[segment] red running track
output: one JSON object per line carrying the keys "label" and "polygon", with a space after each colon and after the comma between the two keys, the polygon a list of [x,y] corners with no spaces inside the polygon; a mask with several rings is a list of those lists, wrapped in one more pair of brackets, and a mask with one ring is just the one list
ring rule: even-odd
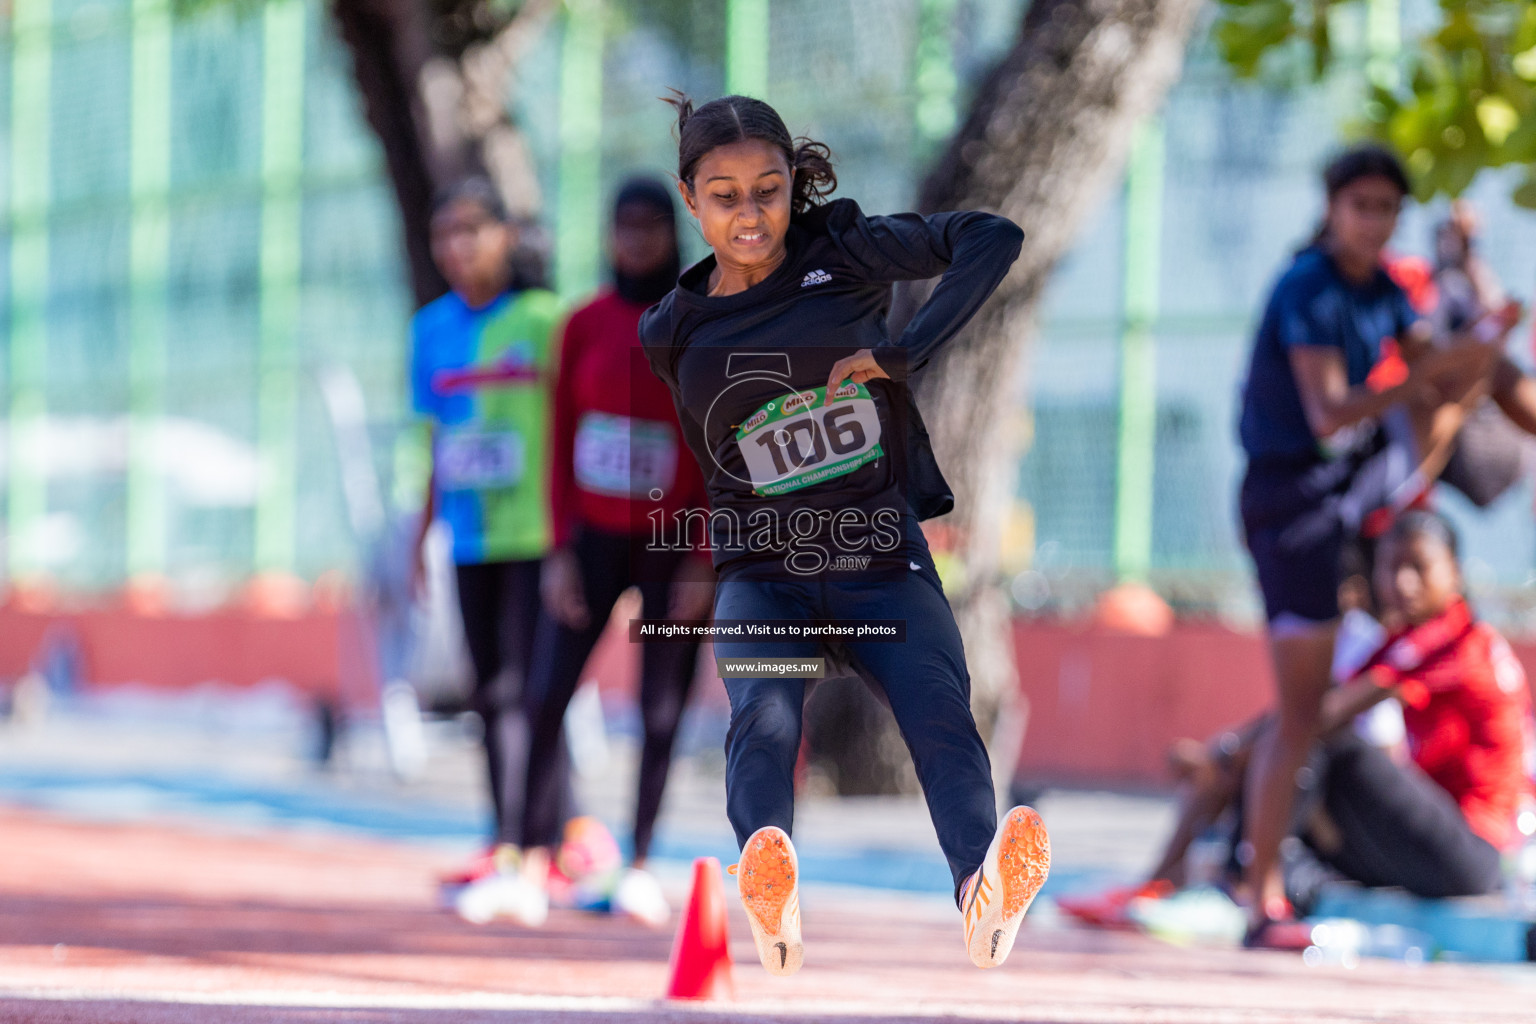
{"label": "red running track", "polygon": [[986,973],[969,966],[957,912],[940,900],[848,889],[808,889],[803,898],[808,966],[792,979],[772,979],[757,965],[738,906],[731,921],[737,999],[729,1004],[663,1004],[670,936],[625,921],[557,910],[543,931],[468,926],[436,907],[432,878],[443,858],[418,846],[291,832],[235,834],[161,824],[93,825],[26,811],[0,809],[0,1021],[70,1024],[173,1024],[213,1021],[235,1024],[548,1022],[582,1024],[742,1021],[930,1022],[972,1019],[1060,1024],[1133,1022],[1278,1024],[1381,1021],[1500,1023],[1533,1020],[1536,975],[1519,970],[1369,962],[1354,970],[1304,967],[1295,955],[1175,948],[1144,937],[1026,924],[1009,964]]}

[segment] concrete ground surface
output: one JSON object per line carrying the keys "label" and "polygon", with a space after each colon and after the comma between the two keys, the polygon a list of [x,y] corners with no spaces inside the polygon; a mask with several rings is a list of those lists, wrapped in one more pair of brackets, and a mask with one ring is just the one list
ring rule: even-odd
{"label": "concrete ground surface", "polygon": [[[181,1022],[415,1024],[504,1021],[566,1024],[823,1021],[853,1024],[974,1020],[1079,1023],[1536,1022],[1536,968],[1364,960],[1355,968],[1304,965],[1299,955],[1175,947],[1142,935],[1078,930],[1053,913],[1051,894],[1138,876],[1171,821],[1167,797],[1051,790],[1039,803],[1053,836],[1054,872],[1006,966],[983,973],[968,963],[942,859],[920,798],[840,800],[808,792],[797,813],[796,838],[805,877],[806,968],[790,979],[770,978],[756,962],[747,925],[727,879],[735,999],[701,1004],[663,1002],[673,928],[654,932],[624,919],[556,910],[543,930],[467,925],[441,907],[434,879],[479,847],[487,824],[474,742],[449,730],[436,738],[426,771],[407,784],[389,779],[365,730],[350,737],[338,764],[323,772],[304,762],[302,723],[280,708],[207,693],[189,703],[63,701],[29,729],[0,729],[0,1023],[177,1024]],[[733,858],[714,737],[680,761],[659,830],[655,869],[675,906],[683,904],[693,855]],[[581,778],[582,805],[617,828],[628,820],[634,751],[617,737],[607,760]]]}

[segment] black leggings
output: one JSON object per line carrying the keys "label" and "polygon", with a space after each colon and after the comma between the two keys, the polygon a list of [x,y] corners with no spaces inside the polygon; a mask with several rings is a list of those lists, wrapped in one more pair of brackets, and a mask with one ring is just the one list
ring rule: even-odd
{"label": "black leggings", "polygon": [[[490,789],[495,817],[495,842],[521,845],[524,816],[523,800],[529,751],[529,724],[523,700],[539,612],[539,560],[461,564],[456,570],[460,610],[475,677],[471,706],[482,718]],[[549,754],[551,806],[545,813],[561,827],[574,805],[570,782],[569,760],[562,734],[558,729]]]}
{"label": "black leggings", "polygon": [[[639,586],[645,619],[666,617],[672,579],[684,552],[646,550],[643,538],[584,528],[572,542],[589,616],[588,626],[575,630],[544,614],[539,622],[529,694],[529,719],[533,723],[524,833],[529,845],[552,845],[559,840],[559,824],[550,813],[550,794],[559,777],[548,760],[587,659],[604,631],[615,602],[629,586]],[[697,643],[652,642],[643,645],[639,700],[644,734],[638,777],[633,841],[635,860],[648,856],[669,770],[674,742],[695,674]]]}
{"label": "black leggings", "polygon": [[[724,579],[718,587],[715,610],[717,620],[827,620],[904,619],[904,642],[851,641],[843,645],[854,672],[886,698],[912,757],[940,845],[951,868],[957,900],[961,885],[983,861],[997,827],[997,810],[989,758],[970,709],[970,683],[960,633],[926,547],[909,549],[911,570],[898,578],[839,581]],[[770,825],[792,831],[794,804],[794,772],[801,741],[806,679],[773,676],[729,679],[726,684],[731,706],[731,722],[726,742],[727,812],[741,846],[756,829]],[[718,640],[714,650],[720,658],[814,658],[826,655],[826,648],[816,640],[752,640]]]}
{"label": "black leggings", "polygon": [[1497,889],[1501,877],[1499,853],[1492,845],[1472,831],[1453,798],[1414,765],[1402,766],[1349,731],[1323,744],[1320,755],[1312,761],[1311,807],[1320,803],[1338,831],[1336,850],[1318,836],[1303,835],[1322,861],[1352,880],[1371,887],[1400,886],[1416,896],[1435,898],[1480,895]]}

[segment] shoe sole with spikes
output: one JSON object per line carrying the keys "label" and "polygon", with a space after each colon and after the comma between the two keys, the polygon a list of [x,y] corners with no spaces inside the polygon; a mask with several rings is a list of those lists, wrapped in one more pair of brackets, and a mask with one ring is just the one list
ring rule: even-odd
{"label": "shoe sole with spikes", "polygon": [[1044,824],[1037,812],[1026,806],[1018,806],[1006,813],[972,885],[964,911],[965,935],[969,954],[976,967],[988,968],[1000,965],[1010,953],[1023,917],[1048,877],[1050,865],[1050,843]]}
{"label": "shoe sole with spikes", "polygon": [[798,861],[790,837],[779,827],[767,826],[754,832],[743,848],[739,862],[733,868],[760,960],[769,973],[782,976],[795,973],[803,963],[803,952],[798,895]]}

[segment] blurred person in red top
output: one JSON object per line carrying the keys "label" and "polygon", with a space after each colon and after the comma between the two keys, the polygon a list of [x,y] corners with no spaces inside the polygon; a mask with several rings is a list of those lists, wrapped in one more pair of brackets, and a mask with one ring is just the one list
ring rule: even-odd
{"label": "blurred person in red top", "polygon": [[[712,605],[714,573],[707,552],[689,552],[654,542],[655,523],[675,521],[686,509],[708,509],[701,471],[684,444],[669,390],[651,372],[638,342],[640,314],[675,286],[680,263],[672,188],[647,178],[633,178],[621,187],[614,203],[610,242],[614,285],[572,314],[564,331],[551,434],[551,500],[554,549],[545,559],[542,587],[546,615],[540,626],[530,690],[534,703],[525,840],[528,848],[553,848],[559,843],[557,747],[561,724],[584,667],[620,595],[631,586],[639,587],[645,618],[705,619]],[[644,733],[636,798],[632,867],[619,881],[613,896],[616,907],[651,924],[665,924],[670,911],[655,880],[644,871],[682,713],[695,675],[698,644],[654,641],[644,644],[639,700]]]}
{"label": "blurred person in red top", "polygon": [[[1536,730],[1526,675],[1507,643],[1493,627],[1475,619],[1464,595],[1454,531],[1444,519],[1431,511],[1404,511],[1376,548],[1373,588],[1390,632],[1323,700],[1321,740],[1297,780],[1293,834],[1303,842],[1287,841],[1282,854],[1285,893],[1300,914],[1308,913],[1323,883],[1343,877],[1370,886],[1400,886],[1423,897],[1469,896],[1492,892],[1500,882],[1500,858],[1526,841],[1519,824],[1522,809],[1531,807]],[[1267,714],[1217,738],[1204,750],[1196,741],[1181,741],[1172,754],[1195,790],[1157,868],[1141,886],[1063,897],[1058,904],[1068,913],[1093,925],[1124,926],[1130,900],[1166,897],[1184,882],[1183,860],[1193,838],[1240,801],[1255,738],[1274,727],[1274,713]],[[1394,698],[1402,707],[1410,763],[1402,763],[1349,727],[1358,715]],[[1306,945],[1305,933],[1279,929],[1267,945]]]}
{"label": "blurred person in red top", "polygon": [[[1476,620],[1464,595],[1455,533],[1447,521],[1433,512],[1412,509],[1397,520],[1376,551],[1375,588],[1392,633],[1351,680],[1326,695],[1324,722],[1335,727],[1385,699],[1401,702],[1411,762],[1402,766],[1346,730],[1325,740],[1309,765],[1309,793],[1298,798],[1298,831],[1310,852],[1335,873],[1368,886],[1398,886],[1423,897],[1471,896],[1495,891],[1501,881],[1500,856],[1524,841],[1517,823],[1521,807],[1533,798],[1530,760],[1533,750],[1531,698],[1524,670],[1495,628]],[[1287,887],[1294,902],[1305,905],[1322,875],[1288,870]]]}
{"label": "blurred person in red top", "polygon": [[638,324],[641,313],[675,286],[680,264],[671,191],[657,181],[636,177],[623,185],[616,197],[610,244],[614,284],[571,315],[563,335],[559,378],[555,389],[550,495],[557,567],[546,573],[545,593],[561,622],[583,623],[588,612],[576,577],[566,570],[576,567],[573,539],[584,527],[626,537],[650,537],[656,510],[669,514],[706,506],[702,476],[694,460],[681,448],[680,430],[669,390],[653,376],[638,346]]}

